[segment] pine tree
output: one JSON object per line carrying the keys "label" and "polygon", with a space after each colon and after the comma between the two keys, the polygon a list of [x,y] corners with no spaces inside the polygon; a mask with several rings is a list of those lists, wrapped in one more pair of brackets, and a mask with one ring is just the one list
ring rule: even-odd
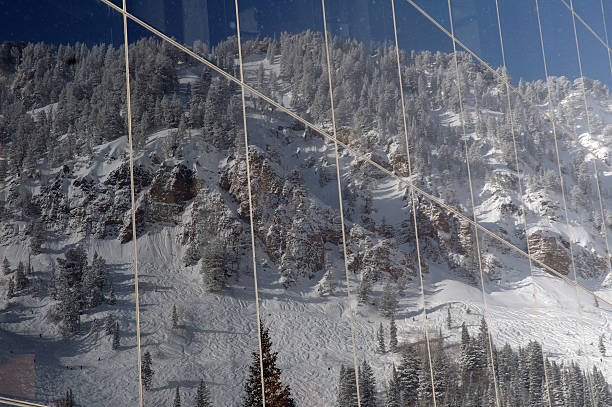
{"label": "pine tree", "polygon": [[447,325],[447,329],[450,330],[451,328],[452,322],[450,308],[450,304],[447,309],[447,317],[446,321]]}
{"label": "pine tree", "polygon": [[116,320],[113,330],[112,349],[115,350],[119,348],[120,344],[120,339],[119,322],[117,321]]}
{"label": "pine tree", "polygon": [[11,268],[10,263],[6,257],[5,257],[2,264],[2,274],[4,275],[8,275],[13,272],[12,271]]}
{"label": "pine tree", "polygon": [[104,327],[106,336],[107,335],[112,335],[114,330],[116,321],[114,320],[113,316],[109,314],[106,318]]}
{"label": "pine tree", "polygon": [[[291,396],[289,385],[283,385],[281,379],[281,371],[276,365],[278,352],[272,352],[272,344],[268,329],[262,325],[261,336],[261,344],[263,364],[263,374],[266,406],[275,407],[295,407],[295,403]],[[256,407],[263,406],[261,384],[260,353],[257,351],[252,353],[252,362],[249,368],[249,376],[245,385],[245,397],[243,403],[243,407]]]}
{"label": "pine tree", "polygon": [[116,303],[116,297],[114,289],[115,288],[111,285],[110,293],[109,294],[108,303],[111,305],[115,305]]}
{"label": "pine tree", "polygon": [[177,329],[179,325],[177,324],[179,323],[177,311],[175,305],[173,305],[171,318],[172,324],[172,329]]}
{"label": "pine tree", "polygon": [[374,374],[372,369],[370,365],[364,360],[359,368],[359,381],[360,391],[361,407],[376,407],[377,403],[376,396],[376,387]]}
{"label": "pine tree", "polygon": [[28,284],[28,280],[25,273],[26,271],[25,267],[21,261],[20,261],[18,265],[15,277],[15,289],[16,291],[20,291],[24,289]]}
{"label": "pine tree", "polygon": [[15,286],[14,279],[12,278],[10,278],[8,283],[7,298],[9,299],[14,297],[15,295]]}
{"label": "pine tree", "polygon": [[181,400],[179,390],[179,386],[177,385],[175,393],[174,404],[173,402],[173,407],[181,407]]}
{"label": "pine tree", "polygon": [[212,404],[210,400],[210,395],[208,389],[204,380],[202,378],[198,387],[196,395],[196,403],[195,407],[212,407]]}
{"label": "pine tree", "polygon": [[367,272],[363,272],[361,280],[358,290],[358,294],[359,302],[363,304],[367,302],[372,292],[372,283],[370,278]]}
{"label": "pine tree", "polygon": [[414,349],[410,349],[402,356],[402,361],[399,367],[399,376],[401,392],[402,405],[411,405],[417,400],[418,392],[420,385],[420,361],[415,353]]}
{"label": "pine tree", "polygon": [[339,381],[337,403],[337,407],[357,407],[358,405],[357,390],[356,377],[354,368],[341,366],[340,370]]}
{"label": "pine tree", "polygon": [[401,386],[400,377],[394,365],[393,365],[391,378],[388,383],[385,401],[385,407],[401,407]]}
{"label": "pine tree", "polygon": [[397,351],[398,342],[397,337],[397,328],[395,323],[394,316],[392,315],[390,320],[389,333],[389,349],[392,353]]}
{"label": "pine tree", "polygon": [[143,356],[142,360],[141,369],[141,373],[142,381],[144,389],[148,391],[152,389],[152,383],[154,372],[152,368],[152,361],[150,352],[146,351]]}
{"label": "pine tree", "polygon": [[602,333],[599,338],[599,350],[602,356],[605,356],[606,354],[606,348],[604,342],[604,336]]}
{"label": "pine tree", "polygon": [[336,286],[336,281],[334,275],[334,270],[330,265],[327,270],[319,286],[318,291],[321,296],[332,295]]}
{"label": "pine tree", "polygon": [[227,259],[228,257],[226,247],[219,239],[215,238],[204,248],[204,252],[202,258],[201,267],[200,271],[203,277],[203,281],[206,289],[211,292],[217,292],[224,289],[228,275],[227,268]]}
{"label": "pine tree", "polygon": [[394,290],[389,282],[387,282],[384,287],[382,295],[380,301],[380,308],[384,316],[389,317],[395,313],[398,306],[398,302],[396,298],[396,294]]}
{"label": "pine tree", "polygon": [[384,331],[383,327],[382,322],[379,324],[379,328],[377,332],[377,342],[378,342],[376,351],[379,353],[385,353],[386,351],[385,346],[384,335]]}
{"label": "pine tree", "polygon": [[59,399],[55,400],[54,405],[55,403],[55,407],[73,407],[74,405],[74,400],[73,393],[71,389],[68,389],[65,395]]}

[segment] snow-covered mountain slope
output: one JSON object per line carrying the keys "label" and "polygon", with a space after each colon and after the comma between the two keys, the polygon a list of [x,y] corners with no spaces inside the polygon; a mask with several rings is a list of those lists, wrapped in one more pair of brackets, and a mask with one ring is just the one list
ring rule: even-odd
{"label": "snow-covered mountain slope", "polygon": [[[339,159],[347,242],[347,277],[345,271],[333,144],[279,111],[272,111],[247,94],[247,116],[259,304],[262,321],[269,328],[284,383],[289,384],[298,406],[330,406],[336,402],[339,365],[353,365],[352,322],[357,358],[373,364],[380,401],[394,365],[402,359],[398,353],[375,354],[377,330],[381,321],[387,330],[389,321],[380,314],[385,284],[396,290],[399,304],[395,317],[400,344],[419,342],[425,331],[411,198],[407,186],[341,148]],[[151,353],[155,373],[151,390],[144,393],[147,405],[170,404],[178,384],[187,404],[191,402],[201,377],[207,382],[215,405],[240,405],[252,353],[258,349],[246,165],[238,91],[214,77],[208,85],[226,98],[206,105],[205,110],[218,109],[223,120],[191,126],[181,119],[177,127],[153,126],[138,134],[134,165],[142,352]],[[0,192],[2,203],[0,259],[8,258],[13,271],[19,262],[32,264],[31,286],[7,299],[8,283],[16,274],[0,275],[0,341],[0,361],[12,359],[16,353],[36,355],[36,399],[50,401],[70,387],[83,405],[133,405],[137,399],[136,328],[129,173],[126,136],[95,145],[58,166],[46,158],[38,160],[39,176],[9,175]],[[567,135],[559,132],[562,168],[569,212],[566,224],[556,167],[555,150],[549,123],[515,99],[514,120],[523,189],[520,195],[502,88],[467,60],[460,63],[469,83],[478,84],[464,94],[468,120],[465,138],[452,98],[441,97],[442,82],[453,77],[451,56],[422,56],[408,64],[409,130],[414,183],[472,217],[465,148],[473,177],[476,219],[489,229],[526,251],[521,200],[526,207],[527,235],[533,256],[611,302],[612,288],[603,284],[609,272],[590,157]],[[479,232],[485,292],[483,299],[474,231],[469,224],[419,196],[416,205],[428,333],[432,340],[441,334],[449,345],[460,342],[462,321],[475,333],[484,314],[496,346],[525,347],[529,340],[541,341],[545,356],[562,363],[577,361],[583,369],[598,368],[612,381],[612,358],[600,355],[599,339],[610,343],[611,308],[603,302],[533,265],[509,248]],[[107,262],[109,278],[104,284],[105,296],[113,289],[117,300],[82,311],[80,330],[67,338],[61,336],[50,285],[68,248],[82,246],[91,260],[95,252]],[[358,127],[338,103],[338,136],[351,147],[403,177],[408,177],[404,137],[395,109],[383,126],[376,117]],[[331,132],[331,123],[316,113],[306,96],[318,83],[316,77],[293,84],[287,75],[289,56],[254,53],[246,59],[246,79]],[[559,77],[555,83],[563,96],[554,108],[585,145],[607,158],[610,95],[596,87],[589,88],[591,113],[592,133],[585,133],[577,85]],[[225,251],[224,289],[211,292],[212,247],[221,240]],[[201,85],[202,71],[178,63],[176,82],[195,90]],[[119,321],[121,340],[115,351],[102,325],[110,313]],[[600,186],[607,209],[612,185],[611,175],[599,167]],[[375,78],[380,72],[373,65],[360,74]],[[172,306],[176,306],[180,326],[172,328]],[[543,84],[522,84],[540,96]],[[333,81],[349,89],[343,71]],[[56,104],[36,110],[55,113]],[[74,135],[67,132],[62,140],[74,140]],[[341,65],[344,50],[336,50]],[[295,57],[294,66],[307,66]],[[218,96],[209,91],[206,102]],[[576,277],[570,263],[574,254]],[[542,96],[536,101],[547,110]],[[453,321],[447,327],[448,309]]]}

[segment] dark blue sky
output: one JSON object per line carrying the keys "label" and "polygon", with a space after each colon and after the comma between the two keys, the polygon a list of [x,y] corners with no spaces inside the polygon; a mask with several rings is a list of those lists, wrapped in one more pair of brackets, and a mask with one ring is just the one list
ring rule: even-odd
{"label": "dark blue sky", "polygon": [[[41,41],[56,43],[72,43],[79,41],[91,44],[103,42],[118,45],[123,41],[123,29],[121,16],[97,0],[0,0],[0,40]],[[127,0],[128,10],[150,24],[182,42],[190,44],[196,39],[212,45],[235,33],[235,19],[234,0]],[[323,31],[321,0],[239,0],[242,38],[252,38],[279,35],[282,31],[295,32],[306,30]],[[506,59],[509,71],[515,82],[520,77],[530,80],[543,78],[544,74],[534,0],[500,1],[500,9]],[[393,41],[392,13],[389,0],[327,0],[326,5],[328,28],[335,35],[353,38],[365,42]],[[456,37],[494,67],[500,66],[502,62],[494,0],[452,0]],[[542,0],[540,9],[548,68],[551,75],[563,75],[573,78],[579,76],[574,36],[570,12],[558,0]],[[395,0],[400,47],[405,49],[450,51],[452,46],[450,39],[404,0]],[[577,21],[584,75],[612,84],[606,49]],[[605,41],[602,16],[599,1],[575,1],[575,9]],[[450,31],[447,0],[414,0],[428,13]],[[129,24],[130,41],[149,34],[134,24]],[[606,20],[612,29],[612,17]],[[122,0],[112,0],[118,5]],[[612,15],[611,5],[607,14]]]}

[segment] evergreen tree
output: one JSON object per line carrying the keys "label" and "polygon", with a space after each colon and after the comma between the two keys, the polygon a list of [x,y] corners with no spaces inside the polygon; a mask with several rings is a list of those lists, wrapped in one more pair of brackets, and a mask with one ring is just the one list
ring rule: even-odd
{"label": "evergreen tree", "polygon": [[106,317],[104,327],[106,336],[107,335],[112,335],[113,333],[116,321],[115,320],[111,314],[110,314]]}
{"label": "evergreen tree", "polygon": [[175,393],[175,396],[173,406],[176,407],[181,407],[181,400],[179,390],[179,386],[177,385]]}
{"label": "evergreen tree", "polygon": [[29,279],[26,276],[26,270],[22,262],[19,262],[15,276],[15,289],[16,291],[20,291],[27,287]]}
{"label": "evergreen tree", "polygon": [[154,372],[152,365],[152,361],[150,352],[146,351],[143,356],[141,364],[141,373],[142,381],[144,389],[148,391],[152,389],[152,383]]}
{"label": "evergreen tree", "polygon": [[228,275],[227,264],[228,256],[227,249],[220,239],[215,238],[210,241],[208,245],[204,248],[204,252],[202,258],[200,271],[203,277],[203,281],[206,289],[211,292],[217,292],[224,289]]}
{"label": "evergreen tree", "polygon": [[30,246],[32,253],[36,254],[40,254],[42,251],[42,246],[46,239],[46,232],[43,223],[39,221],[36,221],[31,224],[30,229]]}
{"label": "evergreen tree", "polygon": [[120,339],[119,322],[117,321],[114,326],[113,330],[112,349],[115,350],[119,348],[120,344]]}
{"label": "evergreen tree", "polygon": [[390,319],[389,330],[389,349],[392,353],[397,351],[398,342],[397,337],[397,329],[396,325],[393,314]]}
{"label": "evergreen tree", "polygon": [[[263,364],[263,381],[266,406],[275,407],[294,407],[296,402],[292,399],[289,386],[282,384],[281,377],[281,371],[276,365],[278,352],[272,352],[272,342],[269,335],[269,331],[262,323],[261,338],[261,344]],[[262,385],[260,365],[260,353],[257,351],[252,353],[252,362],[249,368],[249,376],[245,385],[245,397],[243,403],[243,407],[256,407],[263,406],[261,385]]]}
{"label": "evergreen tree", "polygon": [[363,272],[362,276],[358,290],[358,294],[359,302],[363,304],[367,302],[372,292],[372,282],[367,272]]}
{"label": "evergreen tree", "polygon": [[[402,356],[402,361],[399,367],[399,376],[401,393],[402,405],[412,405],[417,399],[420,383],[420,361],[415,353],[414,349],[410,349]],[[427,377],[429,377],[429,373],[427,373]]]}
{"label": "evergreen tree", "polygon": [[94,252],[94,254],[91,265],[85,268],[82,283],[82,294],[84,306],[89,309],[94,308],[104,302],[104,285],[108,278],[106,264],[105,260],[98,256],[97,252]]}
{"label": "evergreen tree", "polygon": [[73,393],[71,389],[68,389],[66,393],[62,398],[58,399],[54,402],[55,406],[56,407],[73,407],[74,405],[74,400]]}
{"label": "evergreen tree", "polygon": [[210,395],[208,389],[204,380],[202,378],[198,387],[196,395],[196,403],[195,407],[212,407],[212,404],[210,400]]}
{"label": "evergreen tree", "polygon": [[114,289],[115,288],[111,285],[110,293],[109,294],[108,303],[111,305],[115,305],[116,303],[116,297]]}
{"label": "evergreen tree", "polygon": [[334,270],[330,265],[327,270],[319,286],[318,291],[321,296],[332,295],[336,286],[336,281],[334,275]]}
{"label": "evergreen tree", "polygon": [[177,306],[173,305],[171,319],[172,325],[172,329],[177,329],[179,325],[178,315],[177,312],[176,307]]}
{"label": "evergreen tree", "polygon": [[599,350],[602,356],[605,356],[606,354],[606,348],[604,342],[604,336],[602,333],[599,338]]}
{"label": "evergreen tree", "polygon": [[15,295],[15,286],[14,279],[11,277],[9,280],[8,284],[7,297],[9,299],[14,297]]}
{"label": "evergreen tree", "polygon": [[338,390],[337,407],[358,407],[356,377],[354,368],[341,365]]}
{"label": "evergreen tree", "polygon": [[401,386],[400,377],[394,365],[393,365],[391,378],[388,383],[385,401],[385,407],[401,407]]}
{"label": "evergreen tree", "polygon": [[6,257],[5,257],[2,264],[2,274],[4,275],[8,275],[13,272],[12,271],[11,268],[10,263]]}
{"label": "evergreen tree", "polygon": [[384,335],[384,331],[383,327],[382,322],[379,324],[379,328],[377,332],[377,340],[378,344],[377,345],[377,349],[376,349],[378,353],[385,353],[386,351],[385,346]]}
{"label": "evergreen tree", "polygon": [[451,317],[450,304],[449,305],[447,309],[447,316],[446,321],[448,331],[449,330],[451,329],[452,321]]}
{"label": "evergreen tree", "polygon": [[389,317],[395,313],[398,306],[398,302],[396,298],[396,294],[394,290],[389,282],[387,282],[384,287],[382,295],[380,301],[380,308],[384,316]]}
{"label": "evergreen tree", "polygon": [[359,379],[361,406],[364,407],[377,407],[376,392],[376,387],[374,374],[372,369],[370,365],[364,360],[359,368]]}

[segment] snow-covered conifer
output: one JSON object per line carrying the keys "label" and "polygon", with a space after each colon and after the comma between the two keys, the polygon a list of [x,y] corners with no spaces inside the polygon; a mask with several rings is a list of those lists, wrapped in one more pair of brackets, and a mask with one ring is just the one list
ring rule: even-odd
{"label": "snow-covered conifer", "polygon": [[179,389],[179,386],[177,385],[175,393],[175,399],[174,397],[173,407],[181,407],[181,401]]}
{"label": "snow-covered conifer", "polygon": [[210,394],[206,385],[205,381],[202,379],[199,384],[196,395],[196,402],[195,407],[212,407],[212,404],[210,400]]}
{"label": "snow-covered conifer", "polygon": [[397,335],[397,328],[394,317],[392,314],[390,321],[389,328],[389,350],[392,352],[396,352],[398,344]]}
{"label": "snow-covered conifer", "polygon": [[386,352],[384,336],[384,330],[383,326],[381,322],[377,331],[377,346],[376,351],[379,353],[384,353]]}
{"label": "snow-covered conifer", "polygon": [[113,334],[112,343],[112,349],[115,350],[119,348],[120,344],[120,332],[119,323],[117,320],[114,325],[113,331],[112,336]]}
{"label": "snow-covered conifer", "polygon": [[144,389],[148,391],[152,389],[152,385],[154,373],[152,366],[152,361],[150,352],[146,351],[143,356],[141,366],[141,373],[142,381]]}
{"label": "snow-covered conifer", "polygon": [[382,296],[380,300],[380,308],[383,315],[387,317],[394,315],[396,311],[398,306],[398,302],[396,298],[396,293],[394,289],[388,281],[384,287]]}

